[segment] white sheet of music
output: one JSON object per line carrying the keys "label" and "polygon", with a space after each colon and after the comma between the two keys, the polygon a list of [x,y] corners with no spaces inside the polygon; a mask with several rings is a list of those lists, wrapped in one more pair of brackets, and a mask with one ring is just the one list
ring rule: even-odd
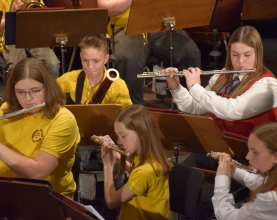
{"label": "white sheet of music", "polygon": [[79,182],[80,180],[80,186],[79,184],[81,194],[80,197],[84,199],[90,200],[91,201],[95,199],[96,193],[96,181],[95,174],[84,173],[80,173]]}

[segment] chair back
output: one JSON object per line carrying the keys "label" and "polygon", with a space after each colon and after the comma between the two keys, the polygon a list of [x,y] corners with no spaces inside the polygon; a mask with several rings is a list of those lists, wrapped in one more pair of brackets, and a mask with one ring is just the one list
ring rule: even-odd
{"label": "chair back", "polygon": [[169,173],[169,179],[170,201],[170,210],[180,214],[184,216],[184,219],[194,220],[198,220],[199,216],[199,207],[204,179],[204,174],[200,171],[188,166],[184,165],[185,164],[174,163],[174,167],[172,169]]}
{"label": "chair back", "polygon": [[0,95],[0,108],[3,103],[3,99]]}
{"label": "chair back", "polygon": [[81,157],[77,151],[75,153],[75,160],[73,164],[72,169],[73,178],[76,184],[76,189],[73,200],[79,202],[79,177],[81,170],[80,168],[81,164]]}

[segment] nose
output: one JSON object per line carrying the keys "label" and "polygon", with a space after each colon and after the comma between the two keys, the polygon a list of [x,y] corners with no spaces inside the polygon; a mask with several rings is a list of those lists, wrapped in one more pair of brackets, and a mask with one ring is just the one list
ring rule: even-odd
{"label": "nose", "polygon": [[28,91],[27,93],[26,91],[25,95],[25,99],[28,100],[32,100],[33,98]]}
{"label": "nose", "polygon": [[122,143],[118,137],[117,139],[117,143],[118,145],[122,145]]}
{"label": "nose", "polygon": [[93,62],[90,61],[88,65],[88,66],[90,69],[93,68]]}
{"label": "nose", "polygon": [[239,63],[243,63],[244,61],[244,57],[245,56],[241,55],[239,57]]}
{"label": "nose", "polygon": [[250,159],[250,157],[249,152],[248,152],[245,158],[247,158],[245,159],[249,161]]}

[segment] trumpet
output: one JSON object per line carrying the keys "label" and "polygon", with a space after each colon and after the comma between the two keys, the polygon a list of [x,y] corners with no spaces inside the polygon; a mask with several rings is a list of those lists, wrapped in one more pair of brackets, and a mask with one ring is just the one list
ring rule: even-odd
{"label": "trumpet", "polygon": [[[108,144],[113,148],[111,149],[119,153],[128,157],[130,156],[130,153],[119,148],[120,147],[116,145],[113,143]],[[104,140],[101,140],[98,136],[94,135],[92,137],[91,135],[91,140],[101,145],[102,145],[103,141]]]}
{"label": "trumpet", "polygon": [[40,108],[45,106],[46,104],[44,101],[43,103],[36,105],[31,106],[27,108],[22,109],[17,111],[6,114],[0,117],[0,121],[2,120],[16,116],[30,111],[34,109]]}
{"label": "trumpet", "polygon": [[[220,70],[202,71],[201,74],[202,75],[222,74],[239,73],[244,73],[255,72],[256,70],[256,68],[251,68],[253,69],[249,69],[233,70],[224,70],[226,69]],[[164,74],[159,72],[143,72],[143,74],[137,74],[137,78],[145,78],[162,77],[179,76],[183,76],[183,75],[182,71],[179,71],[175,73],[168,73]]]}
{"label": "trumpet", "polygon": [[108,69],[106,72],[106,76],[110,81],[114,81],[118,79],[119,77],[119,73],[116,69],[112,68]]}
{"label": "trumpet", "polygon": [[47,7],[41,2],[43,1],[37,0],[32,0],[31,2],[27,3],[26,2],[24,6],[26,9],[35,8],[42,8]]}
{"label": "trumpet", "polygon": [[[249,166],[244,165],[235,160],[232,159],[232,163],[233,163],[235,167],[245,170],[251,173],[257,174],[257,170]],[[213,151],[210,152],[212,153],[207,153],[207,157],[214,158],[212,159],[219,160],[218,155],[217,157]]]}

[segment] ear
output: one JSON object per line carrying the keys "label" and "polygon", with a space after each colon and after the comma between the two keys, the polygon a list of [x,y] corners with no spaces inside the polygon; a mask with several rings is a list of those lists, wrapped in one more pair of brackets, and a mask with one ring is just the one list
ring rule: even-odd
{"label": "ear", "polygon": [[105,57],[105,64],[108,62],[109,58],[109,54],[108,53]]}
{"label": "ear", "polygon": [[274,163],[276,164],[277,162],[277,152],[273,154],[274,159],[273,162]]}

